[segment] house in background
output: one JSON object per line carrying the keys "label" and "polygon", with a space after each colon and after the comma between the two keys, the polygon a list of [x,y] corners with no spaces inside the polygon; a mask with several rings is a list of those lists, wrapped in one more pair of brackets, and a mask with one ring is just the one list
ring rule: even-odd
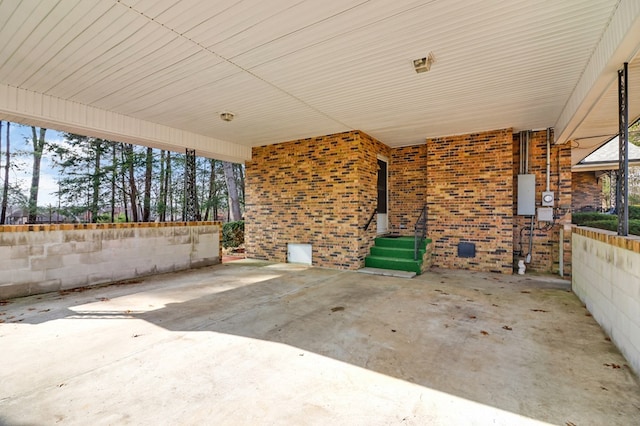
{"label": "house in background", "polygon": [[[572,167],[572,211],[595,211],[608,210],[615,205],[615,186],[616,172],[619,167],[619,140],[616,136]],[[629,177],[640,181],[640,148],[630,143],[628,147],[629,167]],[[604,199],[602,179],[606,175],[611,183],[608,199]],[[630,185],[630,194],[635,189]]]}
{"label": "house in background", "polygon": [[629,62],[629,118],[640,117],[639,62],[635,57],[640,47],[640,4],[633,0],[569,1],[538,3],[526,0],[465,2],[313,1],[237,2],[224,7],[204,0],[192,2],[109,1],[53,2],[45,0],[29,2],[1,1],[0,76],[0,119],[126,142],[179,151],[194,150],[200,155],[247,164],[247,256],[279,261],[302,259],[322,267],[358,269],[365,265],[376,236],[389,232],[410,236],[426,205],[430,261],[437,266],[512,273],[515,260],[526,258],[531,269],[569,274],[571,267],[572,166],[617,133],[617,71]]}

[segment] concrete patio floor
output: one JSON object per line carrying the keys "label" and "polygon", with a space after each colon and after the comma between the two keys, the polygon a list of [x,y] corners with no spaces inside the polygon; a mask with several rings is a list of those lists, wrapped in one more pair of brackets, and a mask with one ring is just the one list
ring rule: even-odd
{"label": "concrete patio floor", "polygon": [[572,292],[567,281],[543,276],[508,276],[436,269],[411,280],[292,265],[245,260],[192,271],[155,276],[144,280],[72,292],[41,295],[1,302],[0,311],[0,424],[13,425],[240,424],[451,425],[485,424],[636,425],[640,423],[640,380]]}

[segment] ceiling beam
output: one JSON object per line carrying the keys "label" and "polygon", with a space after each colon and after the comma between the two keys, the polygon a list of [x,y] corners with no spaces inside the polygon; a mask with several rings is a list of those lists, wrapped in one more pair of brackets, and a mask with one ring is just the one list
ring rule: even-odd
{"label": "ceiling beam", "polygon": [[[555,125],[555,143],[562,144],[571,140],[576,130],[587,116],[598,101],[616,80],[618,70],[624,62],[631,62],[640,48],[640,3],[636,0],[621,0],[614,14],[591,57],[587,65]],[[614,117],[616,112],[612,111]]]}
{"label": "ceiling beam", "polygon": [[239,163],[243,163],[251,158],[251,148],[246,146],[135,118],[44,94],[0,84],[0,119],[23,124],[42,127],[89,136],[183,153],[186,148],[197,150],[195,155]]}

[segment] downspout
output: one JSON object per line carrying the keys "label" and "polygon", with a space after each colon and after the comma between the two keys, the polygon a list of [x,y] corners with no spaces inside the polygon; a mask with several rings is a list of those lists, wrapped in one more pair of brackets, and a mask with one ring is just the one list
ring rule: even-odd
{"label": "downspout", "polygon": [[550,190],[550,166],[551,162],[550,155],[550,128],[547,128],[546,131],[546,191],[549,192]]}

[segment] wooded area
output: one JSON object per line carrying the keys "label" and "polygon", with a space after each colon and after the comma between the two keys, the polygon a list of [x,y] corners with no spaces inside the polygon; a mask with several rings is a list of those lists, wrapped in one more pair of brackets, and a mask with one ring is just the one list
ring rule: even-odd
{"label": "wooded area", "polygon": [[[30,126],[30,135],[26,141],[30,149],[12,152],[11,131],[21,125],[0,121],[0,146],[3,156],[2,190],[0,224],[79,222],[118,222],[181,221],[186,219],[185,201],[186,187],[185,173],[186,161],[185,154],[62,132],[63,140],[47,141],[47,129]],[[200,219],[207,220],[235,221],[242,219],[244,208],[244,166],[208,158],[195,157],[195,190]],[[45,155],[51,160],[58,185],[56,205],[38,205],[42,159]],[[31,189],[25,194],[19,182],[10,180],[10,172],[17,167],[14,160],[16,156],[31,159]]]}

